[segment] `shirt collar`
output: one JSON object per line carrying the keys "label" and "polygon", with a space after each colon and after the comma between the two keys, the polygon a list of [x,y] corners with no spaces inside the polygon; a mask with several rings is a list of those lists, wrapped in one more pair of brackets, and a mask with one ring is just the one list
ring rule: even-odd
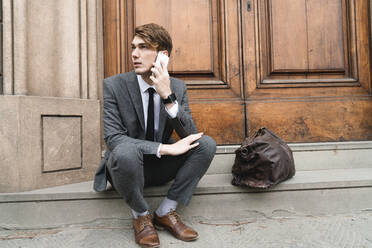
{"label": "shirt collar", "polygon": [[146,83],[141,76],[142,75],[137,75],[137,77],[140,89],[142,93],[144,93],[148,90],[147,89],[151,87],[152,88],[156,91],[154,87],[149,85],[150,84]]}

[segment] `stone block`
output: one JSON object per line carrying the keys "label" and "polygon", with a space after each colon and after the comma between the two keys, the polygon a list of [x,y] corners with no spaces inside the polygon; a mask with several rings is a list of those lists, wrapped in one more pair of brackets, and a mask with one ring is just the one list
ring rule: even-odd
{"label": "stone block", "polygon": [[3,94],[10,95],[23,95],[78,98],[89,99],[98,99],[100,87],[103,77],[103,67],[102,6],[102,0],[47,0],[2,0],[3,20],[3,69],[4,73]]}
{"label": "stone block", "polygon": [[51,172],[60,170],[77,169],[82,168],[82,120],[81,116],[42,116],[42,140],[43,146],[42,150],[43,166],[43,172]]}
{"label": "stone block", "polygon": [[24,191],[91,180],[100,160],[101,149],[100,110],[100,105],[98,100],[18,96],[0,96],[0,152],[0,192],[15,192]]}

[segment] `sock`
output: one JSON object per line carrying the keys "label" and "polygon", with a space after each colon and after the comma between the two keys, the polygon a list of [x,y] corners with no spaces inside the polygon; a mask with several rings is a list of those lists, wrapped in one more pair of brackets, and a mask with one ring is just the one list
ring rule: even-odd
{"label": "sock", "polygon": [[156,209],[156,214],[160,217],[164,216],[170,212],[172,210],[176,210],[177,206],[177,201],[171,200],[169,198],[165,197],[164,199],[157,210]]}
{"label": "sock", "polygon": [[141,213],[134,211],[136,210],[131,209],[133,217],[135,218],[133,219],[136,219],[140,216],[145,216],[150,213],[147,211]]}

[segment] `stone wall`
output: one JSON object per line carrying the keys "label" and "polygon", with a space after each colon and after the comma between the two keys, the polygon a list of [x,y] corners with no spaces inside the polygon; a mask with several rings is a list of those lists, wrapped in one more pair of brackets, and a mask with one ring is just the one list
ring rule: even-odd
{"label": "stone wall", "polygon": [[102,0],[3,0],[3,71],[4,75],[3,94],[0,98],[0,172],[0,192],[14,192],[83,181],[91,180],[100,160],[101,149],[100,104],[99,99],[103,72]]}

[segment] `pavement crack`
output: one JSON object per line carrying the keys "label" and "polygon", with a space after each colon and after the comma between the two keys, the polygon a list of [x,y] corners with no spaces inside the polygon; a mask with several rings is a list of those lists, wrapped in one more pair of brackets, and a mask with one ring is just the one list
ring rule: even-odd
{"label": "pavement crack", "polygon": [[245,210],[245,213],[249,215],[247,216],[257,217],[255,218],[259,217],[267,219],[272,219],[272,217],[267,215],[263,212],[262,212],[255,210]]}
{"label": "pavement crack", "polygon": [[120,221],[126,221],[130,219],[122,218],[98,218],[90,221],[73,223],[57,225],[53,226],[41,227],[16,227],[4,226],[0,226],[0,230],[13,231],[23,231],[42,230],[48,230],[62,228],[77,227],[81,227],[90,225],[94,225],[98,226],[98,223],[103,222]]}
{"label": "pavement crack", "polygon": [[0,237],[0,240],[6,240],[25,239],[34,239],[35,237],[49,235],[53,235],[58,233],[62,231],[63,230],[57,229],[53,229],[55,230],[44,230],[37,232],[33,231],[27,232],[19,232],[15,234],[11,234],[3,237]]}
{"label": "pavement crack", "polygon": [[100,227],[83,227],[80,229],[89,230],[101,230],[105,229],[114,230],[130,230],[134,228],[130,227],[102,227],[98,226]]}
{"label": "pavement crack", "polygon": [[239,221],[235,223],[208,223],[203,221],[199,221],[199,224],[205,225],[216,226],[231,226],[240,227],[240,226],[252,223],[253,223],[257,222],[255,220],[253,221],[239,222]]}

